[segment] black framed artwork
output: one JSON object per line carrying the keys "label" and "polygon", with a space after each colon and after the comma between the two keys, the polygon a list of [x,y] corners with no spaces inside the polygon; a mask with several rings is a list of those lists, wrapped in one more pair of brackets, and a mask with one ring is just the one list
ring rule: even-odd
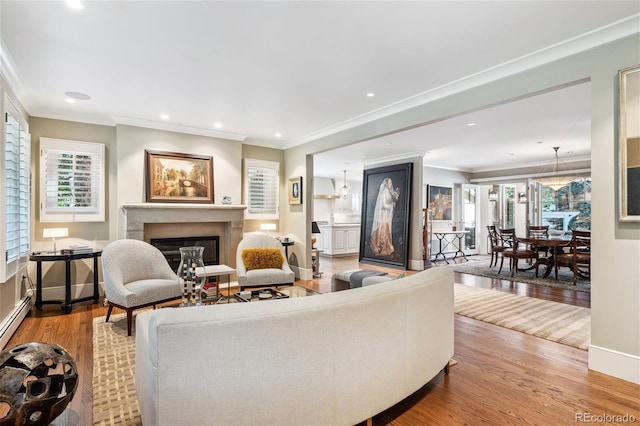
{"label": "black framed artwork", "polygon": [[410,205],[411,191],[412,163],[401,164],[364,170],[363,183],[363,196],[359,261],[365,263],[379,264],[407,269],[409,257]]}

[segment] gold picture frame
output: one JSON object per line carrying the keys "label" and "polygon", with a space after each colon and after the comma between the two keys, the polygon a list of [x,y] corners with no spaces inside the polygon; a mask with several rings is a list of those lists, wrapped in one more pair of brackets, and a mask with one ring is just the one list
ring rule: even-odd
{"label": "gold picture frame", "polygon": [[640,97],[640,65],[624,69],[619,71],[619,111],[618,122],[619,138],[618,142],[619,150],[619,191],[618,196],[620,204],[619,211],[619,220],[625,222],[640,222]]}
{"label": "gold picture frame", "polygon": [[201,203],[214,204],[213,174],[213,156],[185,154],[181,153],[145,150],[146,202],[182,203]]}
{"label": "gold picture frame", "polygon": [[302,204],[302,176],[297,177],[289,179],[289,192],[288,190],[289,198],[289,204],[292,205]]}

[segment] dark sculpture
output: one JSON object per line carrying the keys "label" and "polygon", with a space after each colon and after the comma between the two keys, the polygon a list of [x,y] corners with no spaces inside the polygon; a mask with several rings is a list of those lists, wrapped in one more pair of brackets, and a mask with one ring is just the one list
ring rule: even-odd
{"label": "dark sculpture", "polygon": [[59,346],[46,343],[26,343],[0,352],[0,425],[46,425],[52,422],[57,416],[61,414],[72,399],[77,388],[78,380],[77,368],[73,359],[68,352]]}

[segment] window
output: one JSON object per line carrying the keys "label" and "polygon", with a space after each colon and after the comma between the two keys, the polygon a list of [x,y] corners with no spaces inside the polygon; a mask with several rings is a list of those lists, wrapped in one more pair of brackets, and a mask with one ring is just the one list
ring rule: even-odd
{"label": "window", "polygon": [[26,257],[30,250],[30,136],[25,122],[10,101],[6,99],[5,105],[4,128],[4,191],[0,191],[5,193],[3,218],[4,238],[2,239],[5,259],[0,270],[0,282],[4,282],[17,272],[20,260]]}
{"label": "window", "polygon": [[40,221],[45,222],[100,222],[104,221],[105,199],[105,191],[104,164],[105,148],[104,144],[44,138],[40,138]]}
{"label": "window", "polygon": [[576,179],[555,192],[553,188],[546,186],[542,186],[542,225],[549,225],[552,229],[565,230],[591,230],[591,177]]}
{"label": "window", "polygon": [[279,173],[280,163],[271,161],[245,159],[244,177],[245,183],[245,201],[247,205],[246,215],[246,219],[279,219]]}

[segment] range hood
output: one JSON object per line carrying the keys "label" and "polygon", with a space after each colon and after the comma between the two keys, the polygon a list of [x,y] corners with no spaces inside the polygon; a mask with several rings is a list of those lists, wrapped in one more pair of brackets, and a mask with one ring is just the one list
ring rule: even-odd
{"label": "range hood", "polygon": [[340,197],[336,193],[333,179],[329,178],[324,178],[318,177],[313,180],[313,188],[314,193],[313,197],[316,199],[335,199]]}

